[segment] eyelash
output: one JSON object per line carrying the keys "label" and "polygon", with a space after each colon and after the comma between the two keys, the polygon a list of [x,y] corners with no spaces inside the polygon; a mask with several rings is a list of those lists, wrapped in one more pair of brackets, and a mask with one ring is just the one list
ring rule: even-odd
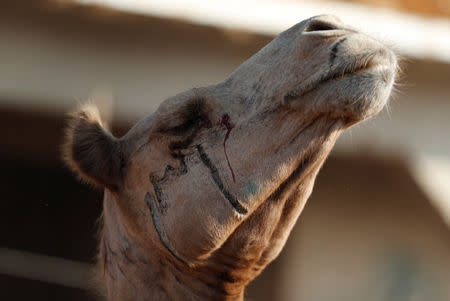
{"label": "eyelash", "polygon": [[192,142],[202,128],[209,128],[213,125],[209,119],[199,117],[184,123],[171,129],[170,132],[176,131],[178,135],[182,135],[183,133],[192,132],[184,139],[179,141],[175,141],[170,144],[169,147],[172,151],[184,149],[188,147]]}
{"label": "eyelash", "polygon": [[198,117],[188,120],[183,123],[168,130],[168,132],[169,132],[175,135],[181,135],[186,133],[192,130],[192,129],[197,130],[201,129],[202,128],[210,128],[212,125],[211,121],[207,118],[198,116],[200,117]]}

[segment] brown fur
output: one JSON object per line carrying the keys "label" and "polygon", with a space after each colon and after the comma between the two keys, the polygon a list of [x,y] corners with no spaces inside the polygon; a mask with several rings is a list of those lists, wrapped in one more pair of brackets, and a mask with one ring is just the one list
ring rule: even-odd
{"label": "brown fur", "polygon": [[120,142],[110,133],[105,130],[99,115],[98,109],[92,105],[85,105],[75,112],[69,115],[68,125],[66,129],[65,140],[62,151],[64,160],[73,171],[84,181],[103,187],[107,187],[113,190],[117,189],[122,177],[123,167],[125,159],[121,150]]}

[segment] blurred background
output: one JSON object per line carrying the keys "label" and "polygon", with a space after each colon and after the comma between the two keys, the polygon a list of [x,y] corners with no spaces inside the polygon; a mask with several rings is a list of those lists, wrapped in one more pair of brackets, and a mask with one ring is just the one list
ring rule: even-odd
{"label": "blurred background", "polygon": [[336,14],[345,22],[361,29],[384,41],[403,57],[403,72],[389,106],[377,117],[348,131],[340,140],[318,177],[313,194],[280,256],[251,284],[246,293],[246,300],[320,300],[450,301],[450,4],[448,0],[357,0],[351,1],[153,0],[72,0],[1,1],[0,5],[0,192],[0,300],[96,300],[95,294],[87,292],[90,286],[87,271],[94,260],[96,249],[96,219],[100,215],[102,192],[77,182],[61,162],[59,150],[66,112],[88,98],[104,100],[103,108],[112,115],[114,134],[121,135],[139,119],[153,112],[166,97],[191,88],[219,82],[281,31],[310,16],[325,13]]}

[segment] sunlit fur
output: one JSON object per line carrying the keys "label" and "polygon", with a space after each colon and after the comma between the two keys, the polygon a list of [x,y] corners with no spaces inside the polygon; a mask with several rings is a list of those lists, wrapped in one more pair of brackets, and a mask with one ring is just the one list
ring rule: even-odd
{"label": "sunlit fur", "polygon": [[70,114],[65,136],[65,142],[62,149],[64,159],[71,169],[75,171],[79,177],[89,183],[109,188],[115,190],[117,182],[121,181],[121,165],[123,162],[123,155],[121,151],[121,146],[117,139],[105,130],[97,108],[91,104],[87,104],[80,107],[77,111]]}
{"label": "sunlit fur", "polygon": [[108,300],[243,300],[245,286],[278,256],[312,189],[316,175],[338,137],[345,129],[378,113],[385,105],[394,82],[397,64],[395,55],[380,43],[343,24],[333,16],[320,16],[303,21],[284,32],[233,72],[229,77],[219,84],[187,91],[165,100],[155,113],[135,125],[124,137],[117,139],[103,129],[97,115],[84,110],[72,115],[65,146],[67,162],[81,177],[105,188],[98,274]]}

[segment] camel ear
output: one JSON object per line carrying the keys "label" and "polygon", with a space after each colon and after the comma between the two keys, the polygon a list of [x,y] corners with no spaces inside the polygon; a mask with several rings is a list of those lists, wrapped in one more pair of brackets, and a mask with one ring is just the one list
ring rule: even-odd
{"label": "camel ear", "polygon": [[85,105],[70,115],[63,146],[63,156],[64,160],[72,170],[78,174],[82,180],[113,190],[117,190],[122,179],[123,168],[125,160],[120,141],[104,128],[97,108],[92,105]]}

